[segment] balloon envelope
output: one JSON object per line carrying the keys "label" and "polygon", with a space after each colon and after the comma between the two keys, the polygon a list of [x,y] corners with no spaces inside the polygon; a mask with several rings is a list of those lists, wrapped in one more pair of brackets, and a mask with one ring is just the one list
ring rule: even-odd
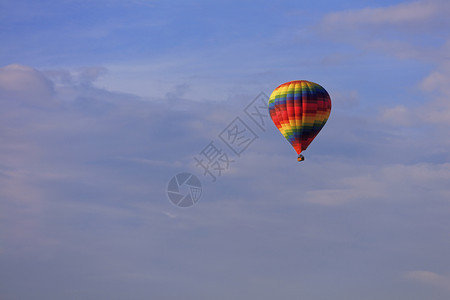
{"label": "balloon envelope", "polygon": [[283,135],[291,144],[298,154],[305,150],[317,135],[323,127],[328,119],[331,109],[331,100],[329,95],[323,87],[315,83],[303,80],[297,80],[285,83],[277,87],[272,93],[269,99],[269,113],[274,123]]}

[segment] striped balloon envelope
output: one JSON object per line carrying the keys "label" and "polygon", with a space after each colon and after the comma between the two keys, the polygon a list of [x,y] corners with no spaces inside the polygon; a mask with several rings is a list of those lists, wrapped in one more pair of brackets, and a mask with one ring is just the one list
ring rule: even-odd
{"label": "striped balloon envelope", "polygon": [[268,105],[271,118],[276,126],[297,152],[299,161],[304,159],[300,152],[305,151],[326,123],[330,114],[331,108],[331,100],[329,95],[323,87],[315,83],[303,80],[298,80],[285,83],[277,87],[270,96]]}

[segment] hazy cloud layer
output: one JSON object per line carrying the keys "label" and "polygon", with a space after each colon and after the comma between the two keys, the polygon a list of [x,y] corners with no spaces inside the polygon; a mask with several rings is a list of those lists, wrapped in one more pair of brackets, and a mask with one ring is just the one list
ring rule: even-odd
{"label": "hazy cloud layer", "polygon": [[[268,300],[280,294],[291,297],[301,285],[306,294],[313,295],[317,287],[315,281],[321,278],[333,286],[335,272],[340,273],[340,285],[355,284],[366,292],[359,277],[366,272],[363,266],[344,267],[348,262],[362,261],[370,255],[399,261],[369,275],[379,288],[388,286],[407,270],[408,260],[428,266],[427,254],[445,258],[447,246],[441,244],[447,225],[450,165],[438,158],[424,163],[415,151],[415,136],[398,144],[385,142],[370,150],[370,140],[375,138],[378,143],[395,133],[382,129],[375,119],[359,120],[359,127],[348,127],[348,122],[355,124],[338,106],[321,138],[307,151],[307,161],[298,166],[294,154],[273,126],[267,128],[241,158],[235,157],[231,169],[214,183],[195,166],[192,158],[235,117],[255,95],[231,100],[237,104],[191,102],[186,111],[186,99],[182,101],[171,95],[164,99],[147,100],[103,90],[66,74],[80,73],[65,70],[40,72],[33,69],[30,81],[41,78],[55,88],[53,94],[61,96],[54,107],[30,106],[20,101],[11,106],[11,100],[1,100],[8,111],[2,109],[1,186],[3,234],[2,263],[7,271],[2,280],[8,287],[3,289],[4,297],[29,297],[35,293],[49,297],[82,297],[87,299],[129,296],[138,299],[151,295],[169,299],[180,294],[167,291],[175,279],[180,282],[178,289],[194,297],[245,296]],[[186,169],[197,174],[204,184],[204,194],[199,205],[187,210],[174,208],[166,199],[165,187],[171,176]],[[379,154],[400,151],[404,162],[391,158],[383,159]],[[18,293],[16,280],[20,275],[29,288]],[[423,274],[405,273],[406,278],[423,281]],[[46,268],[46,277],[40,279],[33,273]],[[408,294],[400,289],[390,289],[390,294],[401,295]],[[418,247],[422,250],[403,252],[405,247]],[[407,238],[416,227],[416,239]],[[370,290],[375,298],[384,293]],[[344,127],[348,133],[335,136]],[[62,73],[72,79],[61,80]],[[58,287],[48,290],[50,282]],[[424,249],[421,239],[428,239]]]}

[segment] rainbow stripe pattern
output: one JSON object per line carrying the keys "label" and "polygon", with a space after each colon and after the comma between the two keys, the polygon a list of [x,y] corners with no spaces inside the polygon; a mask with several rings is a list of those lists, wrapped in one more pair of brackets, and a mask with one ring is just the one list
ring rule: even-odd
{"label": "rainbow stripe pattern", "polygon": [[309,145],[321,130],[327,121],[331,110],[331,100],[329,95],[323,87],[315,83],[303,80],[297,80],[285,83],[277,87],[272,93],[268,102],[270,116],[276,126],[293,147],[299,155],[302,151],[306,150]]}

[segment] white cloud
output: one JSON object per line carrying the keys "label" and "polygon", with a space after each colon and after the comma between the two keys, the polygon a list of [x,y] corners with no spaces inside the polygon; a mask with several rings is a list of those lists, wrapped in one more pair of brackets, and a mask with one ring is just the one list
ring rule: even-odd
{"label": "white cloud", "polygon": [[387,108],[382,109],[381,114],[381,119],[388,122],[392,124],[407,126],[412,124],[417,121],[412,114],[410,110],[406,106],[402,105],[398,105],[398,106]]}
{"label": "white cloud", "polygon": [[439,274],[434,272],[421,270],[416,270],[418,271],[414,271],[406,272],[404,275],[405,278],[411,280],[422,283],[423,284],[435,286],[441,288],[450,292],[450,276],[447,276]]}
{"label": "white cloud", "polygon": [[[438,65],[437,69],[432,72],[421,82],[420,87],[425,91],[430,92],[437,91],[441,93],[446,97],[450,97],[450,61],[445,60]],[[450,50],[450,40],[447,48]]]}
{"label": "white cloud", "polygon": [[109,72],[105,67],[99,66],[93,66],[80,68],[73,70],[59,69],[53,70],[47,70],[42,73],[52,80],[58,86],[63,86],[68,85],[73,87],[82,85],[87,86],[91,85],[100,78]]}
{"label": "white cloud", "polygon": [[328,38],[338,42],[349,43],[361,49],[389,54],[402,59],[408,58],[421,59],[427,61],[434,61],[447,57],[448,52],[443,46],[448,38],[448,28],[450,24],[448,17],[450,13],[450,2],[443,0],[425,0],[398,4],[393,6],[334,12],[325,16],[319,24],[319,30]]}
{"label": "white cloud", "polygon": [[51,105],[54,101],[53,97],[54,91],[53,83],[49,80],[40,72],[30,67],[16,64],[13,64],[0,68],[0,101],[6,101],[11,100],[36,105]]}
{"label": "white cloud", "polygon": [[445,63],[438,67],[438,69],[425,78],[420,85],[425,92],[435,93],[433,100],[428,102],[420,109],[423,115],[423,117],[427,122],[448,125],[450,125],[450,63]]}
{"label": "white cloud", "polygon": [[351,10],[331,13],[325,16],[322,26],[329,29],[337,27],[346,27],[350,28],[356,26],[371,24],[380,25],[392,25],[408,23],[426,22],[430,20],[438,14],[442,10],[442,6],[436,1],[416,1],[418,2],[403,3],[387,7],[377,8],[368,8],[357,10]]}
{"label": "white cloud", "polygon": [[405,126],[416,125],[422,123],[434,124],[447,126],[450,125],[450,63],[445,62],[440,65],[419,83],[419,87],[425,100],[423,104],[409,107],[403,105],[382,109],[381,114],[381,119],[390,123]]}

